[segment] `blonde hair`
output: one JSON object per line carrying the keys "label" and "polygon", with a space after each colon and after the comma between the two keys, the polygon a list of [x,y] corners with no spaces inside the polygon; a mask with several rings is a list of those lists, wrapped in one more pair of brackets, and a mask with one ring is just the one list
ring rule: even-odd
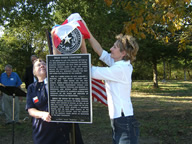
{"label": "blonde hair", "polygon": [[134,37],[129,35],[124,35],[120,34],[116,36],[117,41],[117,45],[120,49],[121,52],[124,51],[127,53],[123,58],[123,60],[128,61],[126,60],[130,60],[132,63],[136,58],[136,56],[139,49],[139,46]]}

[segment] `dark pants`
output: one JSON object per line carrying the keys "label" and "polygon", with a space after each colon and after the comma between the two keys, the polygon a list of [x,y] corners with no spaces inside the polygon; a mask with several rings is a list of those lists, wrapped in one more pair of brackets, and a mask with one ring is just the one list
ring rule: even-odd
{"label": "dark pants", "polygon": [[123,117],[112,119],[111,120],[112,131],[113,137],[113,144],[138,144],[139,132],[139,124],[135,118],[133,117],[135,116],[121,116]]}

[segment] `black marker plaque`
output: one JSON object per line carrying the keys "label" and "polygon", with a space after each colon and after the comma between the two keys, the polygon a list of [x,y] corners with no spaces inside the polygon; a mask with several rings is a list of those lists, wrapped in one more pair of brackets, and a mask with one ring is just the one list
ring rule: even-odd
{"label": "black marker plaque", "polygon": [[48,83],[49,95],[48,99],[49,111],[52,117],[52,121],[63,122],[87,123],[92,123],[92,106],[91,89],[90,66],[90,54],[73,54],[69,55],[47,55],[47,67]]}

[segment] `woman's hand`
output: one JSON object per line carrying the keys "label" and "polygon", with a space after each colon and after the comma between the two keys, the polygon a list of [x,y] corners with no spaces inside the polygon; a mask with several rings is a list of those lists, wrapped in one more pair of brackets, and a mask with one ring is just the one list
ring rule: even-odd
{"label": "woman's hand", "polygon": [[51,121],[51,117],[49,113],[47,112],[42,112],[42,116],[41,119],[47,122],[50,122]]}
{"label": "woman's hand", "polygon": [[62,53],[55,47],[53,37],[56,29],[54,29],[56,28],[52,29],[51,33],[51,37],[53,50],[53,55],[60,54]]}
{"label": "woman's hand", "polygon": [[50,116],[49,112],[44,111],[40,111],[35,108],[30,108],[29,110],[28,108],[29,115],[35,118],[40,118],[45,121],[48,122],[52,121],[51,120],[51,114]]}

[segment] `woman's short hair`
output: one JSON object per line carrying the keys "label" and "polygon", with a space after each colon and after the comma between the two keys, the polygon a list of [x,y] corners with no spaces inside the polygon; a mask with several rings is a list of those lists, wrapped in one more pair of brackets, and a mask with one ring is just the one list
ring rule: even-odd
{"label": "woman's short hair", "polygon": [[127,55],[126,53],[126,56],[123,57],[123,60],[127,60],[125,61],[130,60],[132,63],[136,58],[136,56],[139,49],[139,46],[134,37],[129,35],[124,35],[120,34],[116,36],[117,41],[117,45],[120,49],[121,53],[122,51],[126,51]]}
{"label": "woman's short hair", "polygon": [[34,59],[33,70],[33,75],[37,78],[34,72],[35,72],[35,68],[34,67],[36,62],[45,62],[46,64],[46,61],[42,60],[44,59],[39,58],[35,60]]}

